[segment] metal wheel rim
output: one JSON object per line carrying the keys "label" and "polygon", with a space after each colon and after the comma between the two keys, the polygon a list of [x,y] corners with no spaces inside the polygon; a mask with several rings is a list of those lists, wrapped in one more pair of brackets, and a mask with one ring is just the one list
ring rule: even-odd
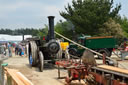
{"label": "metal wheel rim", "polygon": [[32,55],[32,61],[33,59],[32,65],[36,65],[37,64],[36,59],[37,61],[37,46],[35,42],[33,41],[30,42],[31,50],[31,54],[29,55]]}
{"label": "metal wheel rim", "polygon": [[40,58],[39,63],[40,63],[39,67],[41,72],[43,72],[44,64],[44,57],[42,52],[40,50],[39,52],[39,60]]}

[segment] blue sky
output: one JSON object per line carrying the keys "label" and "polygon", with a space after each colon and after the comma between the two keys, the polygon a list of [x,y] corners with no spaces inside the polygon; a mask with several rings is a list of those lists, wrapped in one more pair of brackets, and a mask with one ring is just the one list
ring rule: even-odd
{"label": "blue sky", "polygon": [[[36,28],[42,28],[45,26],[43,25],[48,23],[47,16],[52,15],[53,15],[57,18],[55,18],[55,23],[61,19],[64,20],[59,14],[59,11],[63,11],[64,10],[64,6],[68,5],[67,4],[67,3],[71,3],[72,0],[0,0],[0,28],[12,28],[10,29],[24,28],[28,27],[29,28],[33,27]],[[120,12],[121,17],[122,16],[124,15],[128,17],[128,0],[114,0],[115,3],[120,3],[122,4],[122,8]]]}

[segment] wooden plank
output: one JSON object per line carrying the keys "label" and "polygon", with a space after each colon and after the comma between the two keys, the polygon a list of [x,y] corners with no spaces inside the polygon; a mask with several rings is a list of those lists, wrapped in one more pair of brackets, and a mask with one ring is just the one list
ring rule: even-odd
{"label": "wooden plank", "polygon": [[19,72],[16,73],[16,74],[19,79],[26,85],[33,85],[32,82],[29,81],[24,75]]}
{"label": "wooden plank", "polygon": [[7,74],[10,75],[17,85],[25,85],[15,74],[16,72],[9,69],[7,69]]}
{"label": "wooden plank", "polygon": [[90,37],[85,39],[96,39],[107,38],[113,38],[113,36],[103,36],[99,37]]}
{"label": "wooden plank", "polygon": [[116,67],[105,65],[98,65],[100,66],[96,66],[100,68],[109,70],[121,73],[126,74],[128,74],[128,70],[126,69]]}
{"label": "wooden plank", "polygon": [[15,85],[32,85],[34,84],[30,81],[22,74],[16,70],[12,69],[4,68],[6,72],[7,75],[11,76],[13,80],[15,83]]}

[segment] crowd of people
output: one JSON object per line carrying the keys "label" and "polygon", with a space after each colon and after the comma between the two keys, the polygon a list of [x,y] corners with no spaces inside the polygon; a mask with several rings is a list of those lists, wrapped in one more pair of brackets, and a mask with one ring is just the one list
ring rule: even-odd
{"label": "crowd of people", "polygon": [[5,51],[4,54],[5,55],[11,57],[12,57],[12,54],[19,55],[19,56],[23,56],[24,54],[25,49],[23,45],[21,43],[17,43],[19,44],[8,42],[10,43],[3,43],[2,46],[3,46]]}
{"label": "crowd of people", "polygon": [[16,44],[15,49],[15,55],[18,55],[23,56],[24,54],[24,47],[20,44]]}

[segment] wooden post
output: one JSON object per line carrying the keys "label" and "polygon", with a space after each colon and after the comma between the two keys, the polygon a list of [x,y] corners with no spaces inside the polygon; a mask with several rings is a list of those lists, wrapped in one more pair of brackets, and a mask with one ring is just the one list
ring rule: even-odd
{"label": "wooden post", "polygon": [[103,64],[106,64],[106,56],[104,52],[103,55]]}
{"label": "wooden post", "polygon": [[58,79],[60,79],[60,65],[58,63]]}
{"label": "wooden post", "polygon": [[12,79],[10,75],[7,75],[7,85],[12,85]]}
{"label": "wooden post", "polygon": [[4,85],[5,79],[4,70],[4,66],[2,66],[2,85]]}
{"label": "wooden post", "polygon": [[2,61],[0,59],[0,85],[2,85]]}

